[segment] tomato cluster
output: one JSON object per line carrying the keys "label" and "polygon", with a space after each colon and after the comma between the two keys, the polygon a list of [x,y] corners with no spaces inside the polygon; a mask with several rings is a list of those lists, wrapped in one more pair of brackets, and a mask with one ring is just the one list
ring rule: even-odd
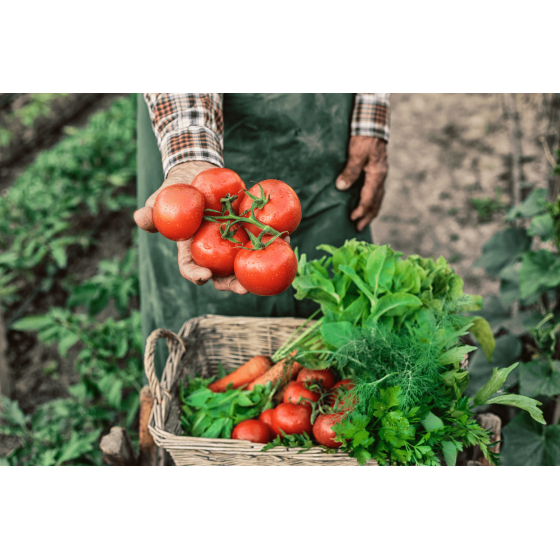
{"label": "tomato cluster", "polygon": [[297,271],[297,260],[290,246],[283,238],[294,232],[302,219],[301,204],[295,191],[284,182],[273,179],[262,181],[247,191],[244,183],[237,173],[229,169],[206,169],[197,175],[191,185],[179,184],[168,186],[157,195],[153,210],[154,225],[164,237],[176,241],[184,241],[192,238],[191,251],[194,262],[198,265],[210,269],[215,276],[235,275],[243,287],[253,294],[266,296],[279,294],[288,288],[292,283]]}
{"label": "tomato cluster", "polygon": [[[257,443],[268,443],[277,436],[296,434],[312,434],[319,444],[332,448],[339,448],[342,443],[334,441],[335,435],[332,426],[339,422],[344,414],[353,408],[356,404],[354,400],[348,397],[348,391],[354,387],[352,380],[344,379],[335,384],[334,373],[330,369],[320,370],[310,370],[304,367],[299,373],[296,380],[288,383],[283,394],[283,402],[273,409],[268,409],[262,412],[258,420],[246,420],[237,425],[232,433],[232,439],[242,439]],[[313,403],[317,403],[322,397],[326,398],[330,412],[319,414],[312,423],[313,409]]]}

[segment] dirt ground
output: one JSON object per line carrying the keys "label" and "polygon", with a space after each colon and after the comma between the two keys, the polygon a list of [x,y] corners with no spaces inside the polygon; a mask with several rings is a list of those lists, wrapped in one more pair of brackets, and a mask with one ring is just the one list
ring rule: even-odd
{"label": "dirt ground", "polygon": [[[372,226],[375,243],[387,243],[406,254],[417,253],[423,256],[445,256],[465,280],[465,291],[485,295],[497,292],[499,282],[486,276],[482,269],[472,269],[472,263],[480,254],[482,246],[502,225],[504,212],[495,212],[485,224],[470,201],[475,197],[494,197],[501,190],[501,202],[507,205],[511,199],[511,149],[500,94],[392,94],[391,135],[389,146],[389,174],[386,185],[386,194],[380,214]],[[40,403],[65,394],[67,385],[76,381],[71,365],[78,349],[72,349],[68,358],[62,361],[55,349],[38,344],[35,334],[10,331],[8,357],[14,381],[14,396],[27,413]],[[545,186],[550,172],[539,137],[546,130],[546,121],[541,116],[541,94],[521,94],[517,96],[523,134],[522,142],[525,182],[538,187]],[[98,243],[87,252],[76,252],[68,267],[68,273],[79,279],[95,274],[99,260],[123,255],[131,244],[132,216],[111,216],[103,225],[98,236]],[[49,147],[61,138],[62,130],[60,126],[50,131],[47,137],[33,144],[32,148],[0,169],[0,191],[9,186],[42,149]],[[82,126],[93,112],[108,106],[117,95],[109,94],[96,99],[66,124]],[[66,294],[57,292],[31,304],[26,314],[44,313],[48,305],[63,305]],[[44,374],[45,363],[58,363],[60,376],[54,379]]]}
{"label": "dirt ground", "polygon": [[[509,206],[512,192],[512,168],[511,147],[500,94],[391,94],[391,135],[388,148],[389,170],[384,201],[379,215],[372,225],[375,243],[388,243],[395,249],[407,254],[417,253],[424,257],[444,255],[464,279],[466,292],[484,295],[497,292],[499,283],[486,275],[481,268],[472,268],[473,261],[480,255],[482,246],[503,226],[504,212],[496,212],[488,223],[483,222],[471,202],[472,198],[494,197],[501,190],[501,201]],[[551,170],[539,138],[546,132],[547,122],[542,116],[542,94],[517,94],[517,101],[522,135],[523,172],[526,185],[545,188]]]}

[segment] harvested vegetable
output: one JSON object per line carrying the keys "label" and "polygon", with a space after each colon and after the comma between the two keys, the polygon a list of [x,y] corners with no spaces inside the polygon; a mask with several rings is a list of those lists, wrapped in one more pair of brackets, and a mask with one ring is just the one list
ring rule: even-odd
{"label": "harvested vegetable", "polygon": [[330,448],[338,448],[342,446],[342,442],[335,441],[336,433],[333,431],[332,426],[339,423],[342,417],[342,413],[334,413],[332,414],[326,414],[318,416],[313,425],[313,434],[318,443]]}
{"label": "harvested vegetable", "polygon": [[228,389],[221,393],[216,393],[207,388],[212,379],[193,378],[187,386],[180,385],[180,397],[182,404],[181,424],[185,431],[186,435],[197,437],[214,438],[230,438],[233,427],[243,421],[257,417],[264,410],[271,407],[272,388],[270,384],[256,386],[251,392],[240,389]]}
{"label": "harvested vegetable", "polygon": [[325,389],[329,390],[334,386],[335,382],[335,377],[332,371],[328,369],[317,370],[313,370],[306,368],[302,368],[298,374],[297,379],[298,382],[318,382],[322,384]]}
{"label": "harvested vegetable", "polygon": [[274,386],[280,387],[286,384],[301,370],[302,366],[291,359],[284,359],[277,363],[263,374],[250,383],[246,389],[250,390],[254,389],[257,385],[265,385],[268,381]]}
{"label": "harvested vegetable", "polygon": [[309,390],[305,384],[301,382],[295,381],[288,384],[284,393],[283,402],[286,403],[290,402],[294,404],[299,404],[311,407],[311,402],[317,402],[321,395],[319,393]]}
{"label": "harvested vegetable", "polygon": [[276,435],[291,434],[300,434],[307,433],[308,435],[312,433],[311,414],[311,409],[305,406],[288,403],[284,403],[273,409],[272,420],[272,430]]}
{"label": "harvested vegetable", "polygon": [[272,439],[272,434],[271,429],[268,425],[261,421],[253,419],[249,419],[241,422],[234,428],[230,439],[235,439],[249,441],[255,443],[268,444]]}
{"label": "harvested vegetable", "polygon": [[233,388],[235,389],[255,380],[264,374],[273,365],[269,357],[260,355],[252,358],[236,370],[228,375],[208,385],[208,389],[214,392],[221,392],[225,391],[228,385],[233,384]]}

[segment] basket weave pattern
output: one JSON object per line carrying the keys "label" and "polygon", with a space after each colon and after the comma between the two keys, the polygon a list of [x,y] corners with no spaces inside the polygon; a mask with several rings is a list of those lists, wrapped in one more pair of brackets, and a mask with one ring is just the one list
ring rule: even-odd
{"label": "basket weave pattern", "polygon": [[[207,315],[184,322],[178,335],[169,330],[159,329],[152,332],[147,340],[145,354],[145,370],[155,403],[149,422],[149,429],[157,445],[167,450],[171,455],[176,465],[202,466],[215,465],[260,466],[270,465],[283,466],[357,466],[357,460],[341,452],[326,454],[318,447],[298,453],[299,449],[274,448],[265,452],[261,451],[264,445],[239,440],[189,437],[183,435],[180,419],[179,387],[182,380],[196,375],[207,377],[216,374],[219,361],[228,370],[236,369],[252,357],[259,355],[271,356],[304,321],[304,319],[286,318],[255,318]],[[168,341],[169,355],[160,383],[155,375],[154,354],[157,340],[163,337]],[[368,465],[374,466],[378,463],[369,460]]]}

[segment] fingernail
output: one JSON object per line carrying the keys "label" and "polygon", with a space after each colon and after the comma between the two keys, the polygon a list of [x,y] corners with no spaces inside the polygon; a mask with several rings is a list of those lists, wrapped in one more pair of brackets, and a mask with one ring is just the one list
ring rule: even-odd
{"label": "fingernail", "polygon": [[335,185],[338,190],[346,190],[348,187],[348,185],[346,181],[341,177],[340,177],[336,180]]}

